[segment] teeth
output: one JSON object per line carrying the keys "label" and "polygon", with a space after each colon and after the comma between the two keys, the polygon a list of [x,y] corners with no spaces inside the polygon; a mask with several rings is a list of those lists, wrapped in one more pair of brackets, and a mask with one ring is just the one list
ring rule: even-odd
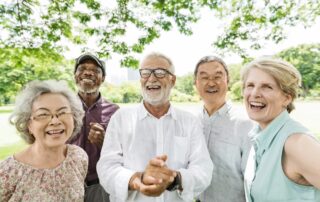
{"label": "teeth", "polygon": [[214,89],[207,89],[206,92],[210,93],[214,93],[219,91],[215,89]]}
{"label": "teeth", "polygon": [[52,130],[46,132],[51,135],[56,134],[60,134],[65,130],[60,129],[62,130]]}
{"label": "teeth", "polygon": [[160,89],[160,86],[156,85],[157,86],[147,86],[147,89]]}
{"label": "teeth", "polygon": [[250,102],[250,104],[257,107],[261,107],[265,106],[265,104],[258,102]]}
{"label": "teeth", "polygon": [[87,82],[94,82],[94,81],[90,79],[85,78],[83,79],[82,80],[82,81]]}

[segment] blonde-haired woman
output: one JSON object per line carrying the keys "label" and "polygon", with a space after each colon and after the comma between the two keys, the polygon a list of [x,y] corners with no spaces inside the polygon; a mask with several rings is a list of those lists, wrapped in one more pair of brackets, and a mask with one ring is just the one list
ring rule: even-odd
{"label": "blonde-haired woman", "polygon": [[313,201],[320,201],[320,142],[311,134],[309,130],[294,120],[290,118],[289,114],[294,108],[293,100],[297,97],[299,85],[301,81],[301,77],[297,69],[288,63],[279,59],[267,58],[259,58],[248,64],[242,71],[243,90],[245,106],[248,114],[250,118],[258,123],[257,127],[252,130],[249,135],[253,142],[245,173],[245,185],[247,201],[253,202],[276,201],[290,201],[294,202]]}

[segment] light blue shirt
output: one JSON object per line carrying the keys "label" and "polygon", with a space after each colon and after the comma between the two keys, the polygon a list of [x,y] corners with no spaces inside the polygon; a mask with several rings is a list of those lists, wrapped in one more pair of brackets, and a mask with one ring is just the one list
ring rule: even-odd
{"label": "light blue shirt", "polygon": [[247,156],[251,145],[248,136],[249,131],[253,128],[253,122],[248,119],[246,115],[235,109],[229,101],[220,108],[220,109],[210,116],[208,114],[204,108],[200,114],[198,115],[202,121],[204,134],[210,155],[214,165],[214,169],[212,173],[212,180],[210,185],[200,196],[200,200],[206,202],[245,202],[245,196],[243,184],[243,175],[246,163]]}
{"label": "light blue shirt", "polygon": [[247,198],[248,202],[294,202],[320,202],[320,190],[319,190],[312,186],[306,186],[297,184],[288,178],[283,171],[282,166],[282,153],[285,142],[290,135],[297,133],[310,134],[308,130],[299,123],[291,119],[287,111],[284,111],[268,125],[265,129],[261,130],[258,126],[250,132],[250,136],[254,141],[249,157],[245,175],[245,183]]}

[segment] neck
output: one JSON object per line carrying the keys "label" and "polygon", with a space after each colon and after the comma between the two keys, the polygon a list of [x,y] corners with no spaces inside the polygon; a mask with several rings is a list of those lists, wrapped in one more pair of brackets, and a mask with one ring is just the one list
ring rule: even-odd
{"label": "neck", "polygon": [[86,105],[88,107],[92,106],[97,100],[99,96],[99,91],[91,93],[88,93],[79,91],[79,94],[81,98]]}
{"label": "neck", "polygon": [[207,112],[209,116],[210,116],[220,109],[226,102],[224,101],[225,102],[217,103],[205,103],[204,105],[205,109]]}
{"label": "neck", "polygon": [[67,148],[66,144],[59,147],[53,148],[46,148],[41,145],[40,145],[35,142],[34,144],[30,146],[30,150],[32,157],[33,165],[38,168],[54,168],[58,166],[61,162],[63,162],[66,157]]}
{"label": "neck", "polygon": [[169,101],[166,102],[166,103],[159,105],[152,105],[149,103],[144,101],[143,103],[148,112],[149,112],[154,116],[159,119],[160,118],[168,112],[170,105]]}

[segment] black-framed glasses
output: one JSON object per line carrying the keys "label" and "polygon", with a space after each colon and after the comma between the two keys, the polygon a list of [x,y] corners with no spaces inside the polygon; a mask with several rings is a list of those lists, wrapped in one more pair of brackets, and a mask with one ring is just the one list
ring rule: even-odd
{"label": "black-framed glasses", "polygon": [[148,78],[151,76],[152,72],[156,78],[164,78],[167,74],[174,75],[169,71],[168,70],[161,68],[158,68],[154,69],[140,69],[139,71],[141,78]]}
{"label": "black-framed glasses", "polygon": [[63,121],[71,117],[74,114],[71,112],[60,112],[55,114],[51,114],[51,113],[46,112],[44,113],[37,114],[33,116],[31,116],[31,119],[42,122],[50,122],[53,118],[54,116],[61,121]]}

